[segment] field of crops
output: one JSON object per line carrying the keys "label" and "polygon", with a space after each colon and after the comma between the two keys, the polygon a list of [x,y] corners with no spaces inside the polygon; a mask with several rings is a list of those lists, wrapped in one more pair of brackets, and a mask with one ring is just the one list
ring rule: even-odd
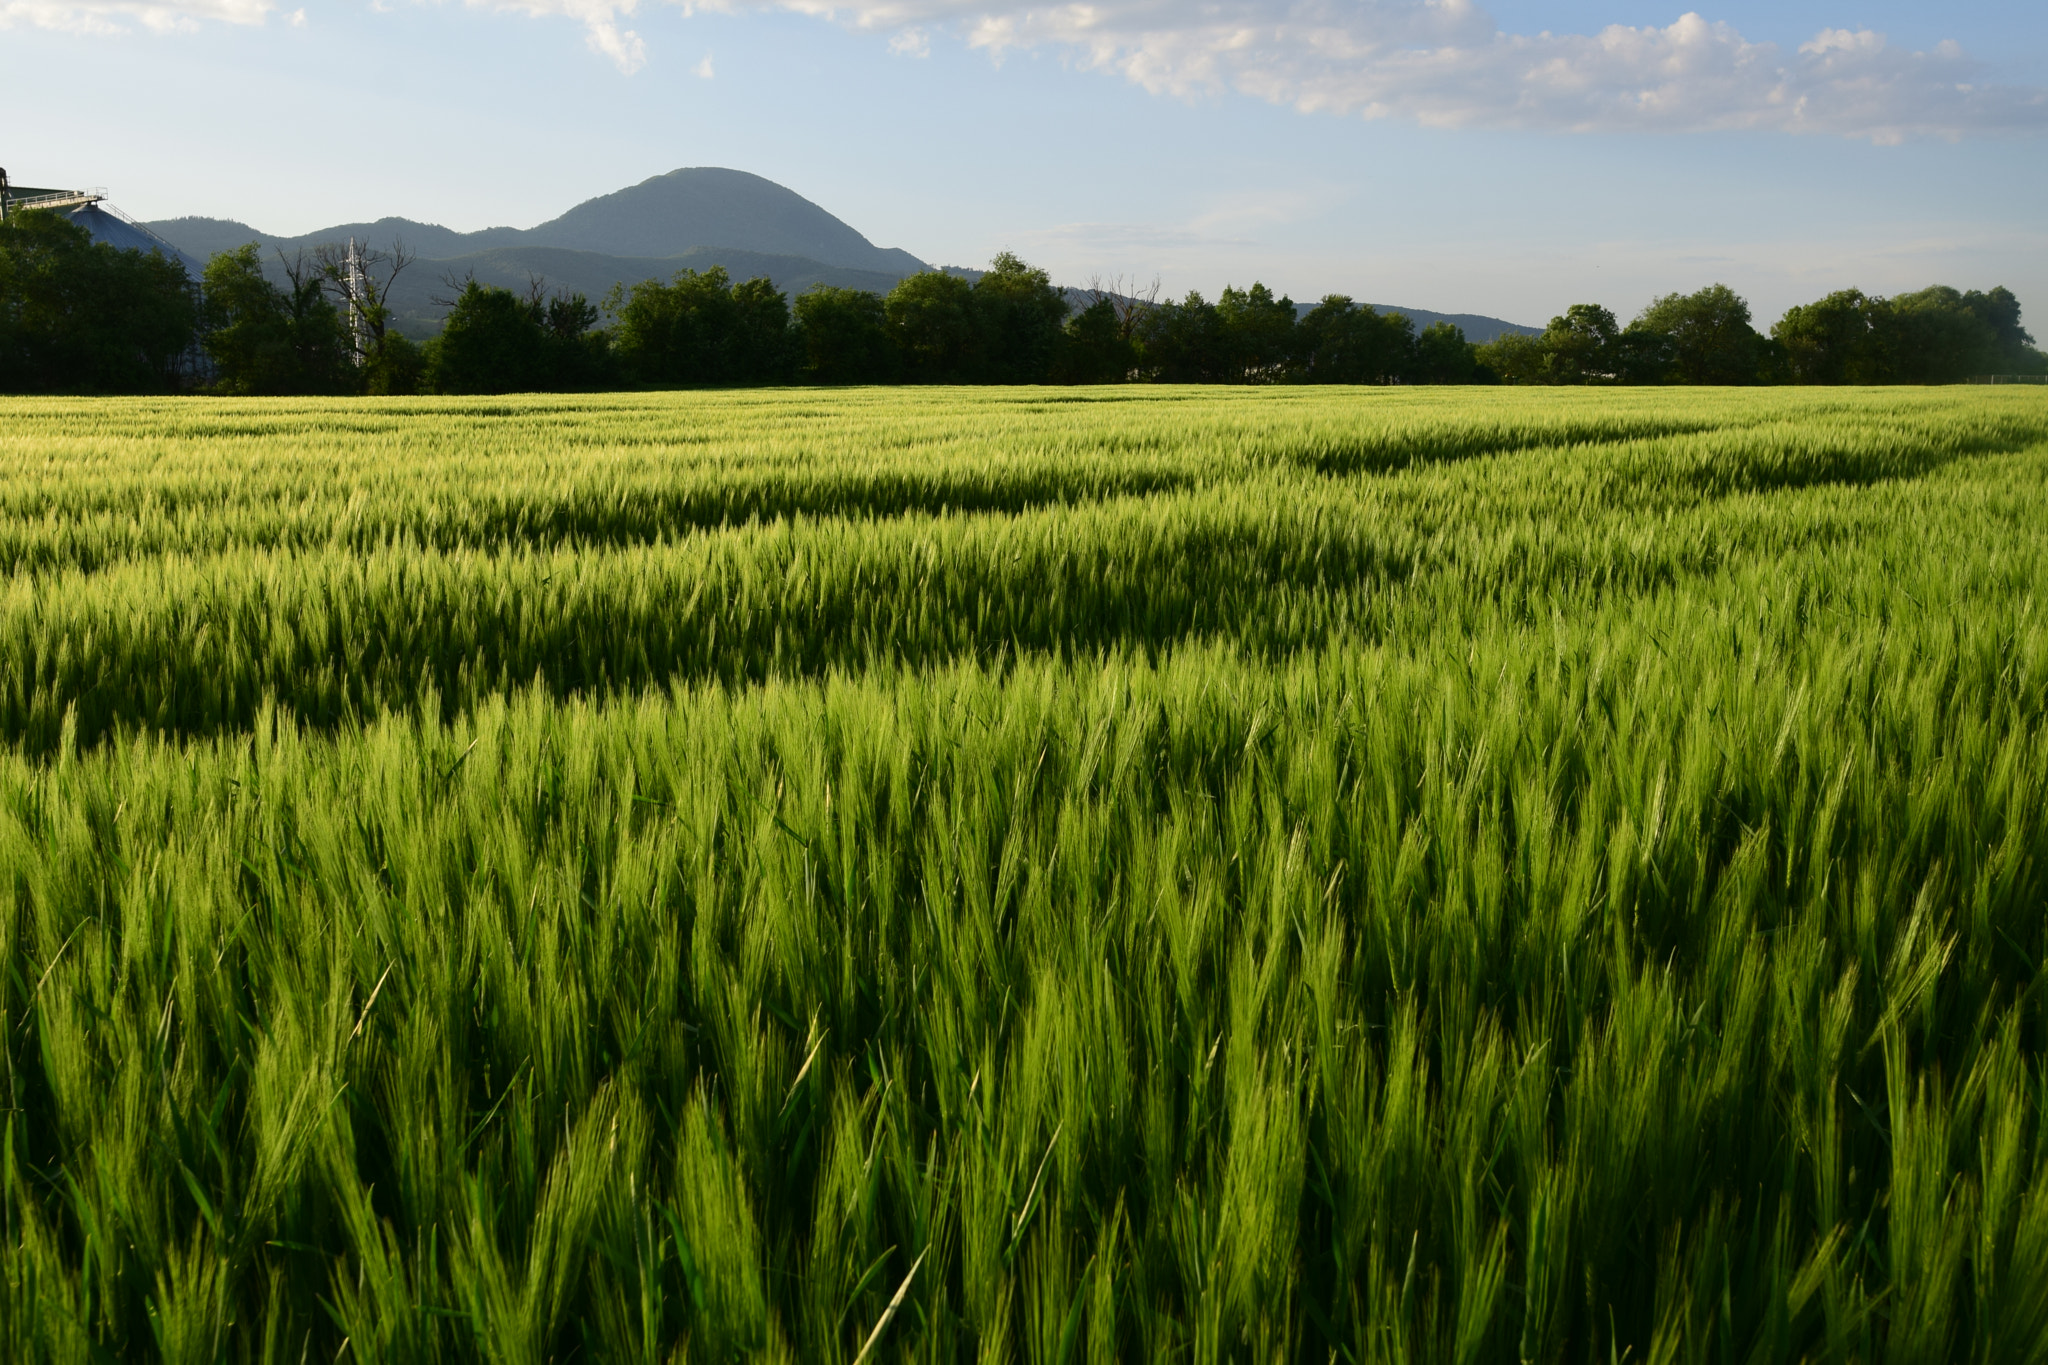
{"label": "field of crops", "polygon": [[1845,391],[1147,390],[810,392],[368,402],[6,400],[0,407],[0,1063],[0,1358],[128,1361],[2026,1361],[2048,1351],[2048,393],[2012,389]]}

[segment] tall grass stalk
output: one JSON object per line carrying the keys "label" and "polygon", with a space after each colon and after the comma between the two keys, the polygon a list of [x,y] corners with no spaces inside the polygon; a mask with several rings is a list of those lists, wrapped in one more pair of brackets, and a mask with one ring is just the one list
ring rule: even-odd
{"label": "tall grass stalk", "polygon": [[2013,1361],[2048,1357],[2048,619],[2048,409],[2035,394],[1211,394],[871,393],[350,405],[14,402],[1,441],[0,752],[0,1354],[16,1360],[620,1360]]}

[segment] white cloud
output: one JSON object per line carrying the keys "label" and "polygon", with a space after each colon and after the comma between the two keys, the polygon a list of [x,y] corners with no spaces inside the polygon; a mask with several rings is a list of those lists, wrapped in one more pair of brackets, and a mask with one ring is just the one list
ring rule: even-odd
{"label": "white cloud", "polygon": [[587,47],[610,60],[622,74],[631,75],[643,67],[647,59],[645,44],[635,31],[621,27],[621,16],[630,16],[636,8],[636,0],[467,0],[469,7],[526,14],[535,17],[564,17],[581,23],[585,30]]}
{"label": "white cloud", "polygon": [[1155,93],[1191,96],[1232,91],[1314,112],[1406,119],[1434,127],[1509,127],[1567,131],[1689,131],[1745,129],[1822,133],[1892,142],[1911,136],[1955,137],[1992,132],[2048,130],[2048,90],[1984,83],[1982,69],[1951,42],[1921,53],[1893,47],[1875,31],[1827,30],[1791,53],[1690,12],[1667,27],[1612,26],[1592,34],[1505,34],[1473,0],[1219,0],[1199,5],[1137,0],[989,8],[956,0],[752,0],[753,5],[807,13],[864,28],[923,33],[931,25],[949,26],[969,44],[997,56],[1012,50],[1055,49],[1088,67],[1117,73]]}
{"label": "white cloud", "polygon": [[289,22],[293,27],[302,28],[306,26],[308,21],[305,8],[298,8],[289,17]]}
{"label": "white cloud", "polygon": [[269,0],[0,0],[0,30],[17,25],[89,34],[114,34],[128,32],[133,23],[158,32],[187,31],[205,22],[221,22],[245,25],[261,24],[273,6]]}
{"label": "white cloud", "polygon": [[[1012,51],[1051,49],[1087,68],[1116,73],[1154,93],[1189,97],[1234,92],[1311,112],[1409,120],[1426,126],[1677,132],[1739,129],[1830,134],[1878,141],[2048,130],[2048,88],[1999,84],[1952,42],[1922,52],[1895,47],[1876,31],[1828,29],[1791,52],[1690,12],[1667,27],[1614,25],[1591,34],[1508,34],[1473,0],[1084,0],[1047,4],[978,0],[668,0],[686,13],[781,9],[888,35],[897,55],[925,56],[938,30],[998,58]],[[89,31],[120,31],[131,21],[156,29],[190,28],[202,22],[262,23],[273,0],[0,0],[0,28],[18,24]],[[590,47],[629,75],[646,64],[646,44],[626,24],[638,0],[465,0],[471,7],[572,20],[583,27]]]}
{"label": "white cloud", "polygon": [[707,54],[693,69],[693,74],[701,79],[708,80],[714,79],[715,74],[712,55]]}

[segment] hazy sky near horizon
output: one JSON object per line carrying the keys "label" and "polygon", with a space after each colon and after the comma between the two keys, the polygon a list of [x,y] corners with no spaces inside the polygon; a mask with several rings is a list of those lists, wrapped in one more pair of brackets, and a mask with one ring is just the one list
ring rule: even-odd
{"label": "hazy sky near horizon", "polygon": [[1336,290],[1366,300],[1540,323],[1573,302],[1599,301],[1628,317],[1656,294],[1724,280],[1750,299],[1761,322],[1836,287],[1890,294],[1938,282],[2017,290],[2036,336],[2048,342],[2048,8],[2034,0],[1906,4],[1903,0],[1732,0],[1697,11],[1623,0],[1094,0],[1089,5],[911,0],[466,0],[36,0],[0,0],[0,161],[21,184],[107,185],[113,203],[138,218],[217,215],[283,234],[393,214],[463,229],[539,223],[586,199],[683,165],[750,169],[815,200],[872,238],[937,263],[977,264],[1009,248],[1074,284],[1096,275],[1161,280],[1170,295],[1258,279],[1303,299]]}

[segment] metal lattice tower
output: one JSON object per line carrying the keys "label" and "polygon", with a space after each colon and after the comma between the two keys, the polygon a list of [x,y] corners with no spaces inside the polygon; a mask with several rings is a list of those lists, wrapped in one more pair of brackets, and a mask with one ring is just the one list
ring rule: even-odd
{"label": "metal lattice tower", "polygon": [[345,263],[348,323],[353,345],[354,363],[360,367],[369,359],[370,343],[368,320],[364,304],[366,284],[364,260],[356,239],[352,237],[348,241]]}

